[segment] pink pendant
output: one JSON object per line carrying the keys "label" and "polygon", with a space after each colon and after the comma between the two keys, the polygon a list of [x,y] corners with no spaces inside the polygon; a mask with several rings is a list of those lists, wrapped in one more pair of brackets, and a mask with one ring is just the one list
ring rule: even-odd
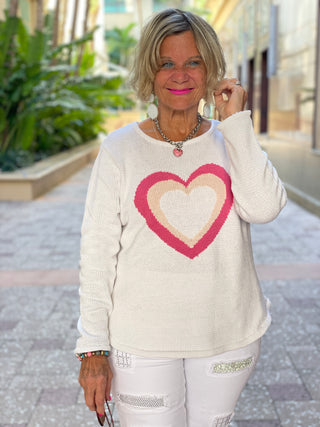
{"label": "pink pendant", "polygon": [[173,150],[173,154],[177,157],[179,157],[183,154],[183,150],[182,149],[174,148]]}

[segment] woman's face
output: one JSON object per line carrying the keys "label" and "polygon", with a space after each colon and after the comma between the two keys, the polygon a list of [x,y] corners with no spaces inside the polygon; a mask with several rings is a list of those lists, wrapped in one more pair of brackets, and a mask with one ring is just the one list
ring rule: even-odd
{"label": "woman's face", "polygon": [[199,102],[205,95],[206,83],[206,68],[198,50],[191,30],[179,34],[167,36],[163,41],[160,48],[160,52],[161,62],[159,71],[156,73],[154,83],[154,92],[158,99],[160,109],[163,108],[174,110],[184,110],[192,108],[197,109]]}

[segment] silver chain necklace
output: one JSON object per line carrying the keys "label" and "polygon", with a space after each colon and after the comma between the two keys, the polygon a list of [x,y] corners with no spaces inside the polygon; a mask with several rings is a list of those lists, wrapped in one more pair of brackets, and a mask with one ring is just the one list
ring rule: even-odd
{"label": "silver chain necklace", "polygon": [[160,127],[158,119],[156,118],[153,120],[159,133],[164,140],[174,146],[173,153],[176,157],[180,157],[183,153],[183,150],[182,150],[184,142],[193,138],[197,133],[200,127],[202,121],[202,117],[198,112],[197,117],[197,124],[193,130],[181,141],[173,141],[164,134]]}

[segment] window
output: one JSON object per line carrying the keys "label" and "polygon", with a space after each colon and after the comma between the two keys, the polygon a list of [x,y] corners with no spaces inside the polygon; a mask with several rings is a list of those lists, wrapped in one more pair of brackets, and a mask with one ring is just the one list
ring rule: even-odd
{"label": "window", "polygon": [[104,10],[105,8],[105,13],[122,13],[126,12],[126,0],[105,0],[104,5],[105,5]]}
{"label": "window", "polygon": [[169,7],[176,8],[184,9],[186,5],[185,2],[186,4],[185,0],[171,0],[171,2],[168,2],[168,0],[153,0],[153,11],[159,11],[165,9]]}

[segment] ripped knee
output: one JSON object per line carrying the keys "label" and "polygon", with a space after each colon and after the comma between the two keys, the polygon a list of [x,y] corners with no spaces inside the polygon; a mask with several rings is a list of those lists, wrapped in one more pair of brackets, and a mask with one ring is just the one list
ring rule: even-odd
{"label": "ripped knee", "polygon": [[214,418],[214,419],[211,426],[214,427],[228,427],[233,417],[233,413],[231,413],[231,414],[219,416]]}

